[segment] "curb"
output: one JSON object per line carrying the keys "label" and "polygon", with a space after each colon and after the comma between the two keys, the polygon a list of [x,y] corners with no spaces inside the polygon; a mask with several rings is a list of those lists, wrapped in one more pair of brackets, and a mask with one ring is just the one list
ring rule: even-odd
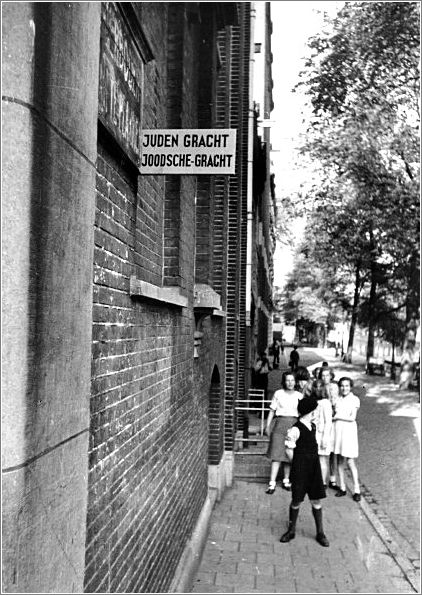
{"label": "curb", "polygon": [[[420,574],[415,568],[412,563],[402,552],[401,548],[393,538],[389,532],[371,509],[370,505],[366,501],[365,497],[361,492],[361,499],[358,504],[389,552],[392,558],[396,563],[398,565],[404,576],[416,593],[420,593]],[[353,486],[349,479],[346,479],[346,487],[353,495]]]}

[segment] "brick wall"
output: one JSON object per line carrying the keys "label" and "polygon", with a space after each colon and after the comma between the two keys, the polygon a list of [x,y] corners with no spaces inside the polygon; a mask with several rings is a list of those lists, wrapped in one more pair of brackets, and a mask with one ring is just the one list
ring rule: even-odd
{"label": "brick wall", "polygon": [[[226,368],[225,423],[225,450],[233,450],[236,421],[234,413],[236,398],[243,398],[244,393],[245,335],[245,302],[246,232],[247,168],[247,157],[249,82],[249,62],[250,8],[249,3],[239,3],[239,25],[231,28],[230,38],[221,38],[222,53],[224,57],[224,48],[231,61],[226,61],[225,68],[228,75],[228,81],[221,80],[221,84],[229,82],[229,104],[230,126],[238,129],[236,164],[236,175],[229,178],[228,191],[227,271]],[[222,92],[221,101],[227,105],[227,96]]]}
{"label": "brick wall", "polygon": [[[199,378],[193,367],[193,299],[195,239],[195,178],[189,177],[139,176],[130,161],[124,158],[116,145],[100,128],[97,167],[97,204],[95,230],[91,418],[85,590],[89,592],[166,592],[186,543],[191,535],[207,495],[208,417],[210,393],[216,399],[215,380],[211,383],[221,331],[211,332],[204,342],[204,357]],[[196,126],[197,66],[195,59],[198,51],[197,27],[186,20],[183,4],[161,3],[143,3],[144,27],[150,39],[155,40],[155,59],[145,66],[143,92],[143,121],[146,128],[170,127],[176,124],[178,89],[172,97],[172,67],[182,58],[182,93],[185,100],[180,125],[187,128]],[[134,274],[140,279],[159,286],[163,283],[180,286],[188,298],[189,307],[185,309],[129,296],[129,278]],[[173,26],[166,35],[168,7],[172,12]]]}

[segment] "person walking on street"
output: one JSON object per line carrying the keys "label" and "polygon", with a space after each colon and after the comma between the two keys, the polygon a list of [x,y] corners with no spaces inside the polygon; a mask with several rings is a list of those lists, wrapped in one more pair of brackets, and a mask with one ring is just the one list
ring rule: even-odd
{"label": "person walking on street", "polygon": [[297,370],[300,358],[299,354],[297,350],[297,346],[294,345],[293,348],[292,352],[290,353],[290,357],[289,366],[291,367],[292,371],[292,372],[296,372]]}
{"label": "person walking on street", "polygon": [[268,376],[271,369],[270,362],[265,352],[261,352],[258,357],[254,369],[254,379],[253,383],[255,388],[264,390],[264,400],[268,399],[267,398],[268,390]]}
{"label": "person walking on street", "polygon": [[322,547],[328,547],[329,543],[323,529],[322,508],[320,500],[327,497],[323,483],[316,439],[316,428],[312,421],[316,409],[318,405],[317,400],[312,397],[304,397],[298,404],[299,421],[293,427],[288,430],[286,441],[286,452],[292,462],[290,477],[292,485],[292,497],[289,509],[289,519],[288,530],[280,537],[280,542],[287,543],[295,537],[296,524],[300,506],[307,494],[310,501],[316,528],[316,540]]}
{"label": "person walking on street", "polygon": [[279,366],[280,362],[280,345],[278,339],[276,339],[273,343],[272,349],[274,358],[273,359],[273,367],[276,368]]}
{"label": "person walking on street", "polygon": [[[335,406],[339,396],[339,389],[338,385],[334,380],[334,374],[328,365],[324,366],[324,361],[320,371],[319,377],[322,381],[324,386],[324,395],[330,402],[332,409],[332,414],[334,414]],[[331,451],[329,457],[329,468],[330,472],[329,483],[329,487],[337,491],[339,489],[336,478],[337,474],[337,458],[334,453],[332,448],[333,436],[332,434],[331,445]]]}
{"label": "person walking on street", "polygon": [[353,385],[352,379],[348,377],[342,377],[339,381],[340,397],[337,401],[333,418],[334,432],[334,452],[338,457],[338,470],[340,485],[340,489],[336,492],[335,496],[340,497],[346,495],[345,477],[344,470],[346,459],[352,475],[354,488],[353,500],[358,502],[361,498],[356,460],[358,457],[358,434],[356,420],[357,412],[360,406],[360,401],[358,397],[351,392]]}
{"label": "person walking on street", "polygon": [[[271,460],[271,467],[269,484],[266,493],[270,495],[274,493],[276,486],[276,482],[281,463],[283,463],[283,475],[282,488],[290,492],[291,486],[289,477],[290,473],[290,460],[286,454],[285,439],[287,430],[297,421],[298,415],[298,403],[302,397],[301,393],[295,390],[295,377],[291,371],[283,372],[281,382],[282,388],[275,391],[272,399],[264,433],[270,437],[267,455]],[[271,431],[272,424],[274,417],[275,422]]]}

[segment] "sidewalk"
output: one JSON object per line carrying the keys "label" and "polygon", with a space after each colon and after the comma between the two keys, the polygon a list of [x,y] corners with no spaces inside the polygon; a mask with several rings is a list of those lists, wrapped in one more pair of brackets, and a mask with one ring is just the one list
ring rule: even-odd
{"label": "sidewalk", "polygon": [[265,494],[265,484],[235,481],[233,487],[226,492],[222,501],[216,504],[211,516],[210,530],[199,569],[190,592],[197,593],[409,593],[420,592],[417,579],[403,560],[387,546],[388,536],[378,532],[368,517],[364,502],[356,503],[352,500],[350,490],[346,498],[336,498],[331,489],[323,503],[325,531],[330,543],[330,548],[323,548],[315,541],[315,528],[308,499],[302,504],[297,525],[296,538],[287,544],[280,543],[279,538],[287,527],[290,494],[278,487],[273,496]]}
{"label": "sidewalk", "polygon": [[[278,487],[272,496],[265,494],[266,483],[237,479],[215,506],[211,515],[209,532],[201,561],[191,592],[196,593],[411,593],[420,592],[420,573],[410,561],[396,533],[389,531],[388,523],[383,523],[364,493],[361,502],[355,503],[351,497],[351,484],[348,478],[348,496],[336,499],[332,490],[327,490],[327,498],[322,501],[325,531],[330,543],[330,548],[323,548],[315,541],[315,527],[308,499],[302,504],[297,525],[296,538],[287,544],[280,543],[279,538],[287,528],[290,493]],[[388,379],[364,375],[364,363],[355,357],[353,365],[341,363],[326,350],[315,350],[319,356],[333,366],[337,378],[346,373],[354,378],[358,389],[369,396],[372,391],[391,391],[395,388]],[[412,415],[420,415],[420,406],[413,393],[408,401]],[[282,370],[274,370],[270,376],[270,388],[278,388]]]}

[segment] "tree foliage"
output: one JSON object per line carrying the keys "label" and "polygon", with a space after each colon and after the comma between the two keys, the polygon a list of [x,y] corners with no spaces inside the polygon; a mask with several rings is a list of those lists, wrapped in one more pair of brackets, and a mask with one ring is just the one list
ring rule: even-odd
{"label": "tree foliage", "polygon": [[[371,335],[377,327],[391,327],[389,312],[397,319],[416,320],[419,316],[419,279],[415,272],[419,266],[419,40],[419,2],[347,2],[333,20],[326,19],[326,29],[309,41],[310,54],[299,82],[310,98],[311,112],[303,154],[320,167],[320,183],[307,193],[306,203],[311,205],[306,241],[313,260],[337,279],[349,273],[351,284],[354,272],[359,271],[359,320],[368,326]],[[373,347],[368,343],[368,356]]]}

